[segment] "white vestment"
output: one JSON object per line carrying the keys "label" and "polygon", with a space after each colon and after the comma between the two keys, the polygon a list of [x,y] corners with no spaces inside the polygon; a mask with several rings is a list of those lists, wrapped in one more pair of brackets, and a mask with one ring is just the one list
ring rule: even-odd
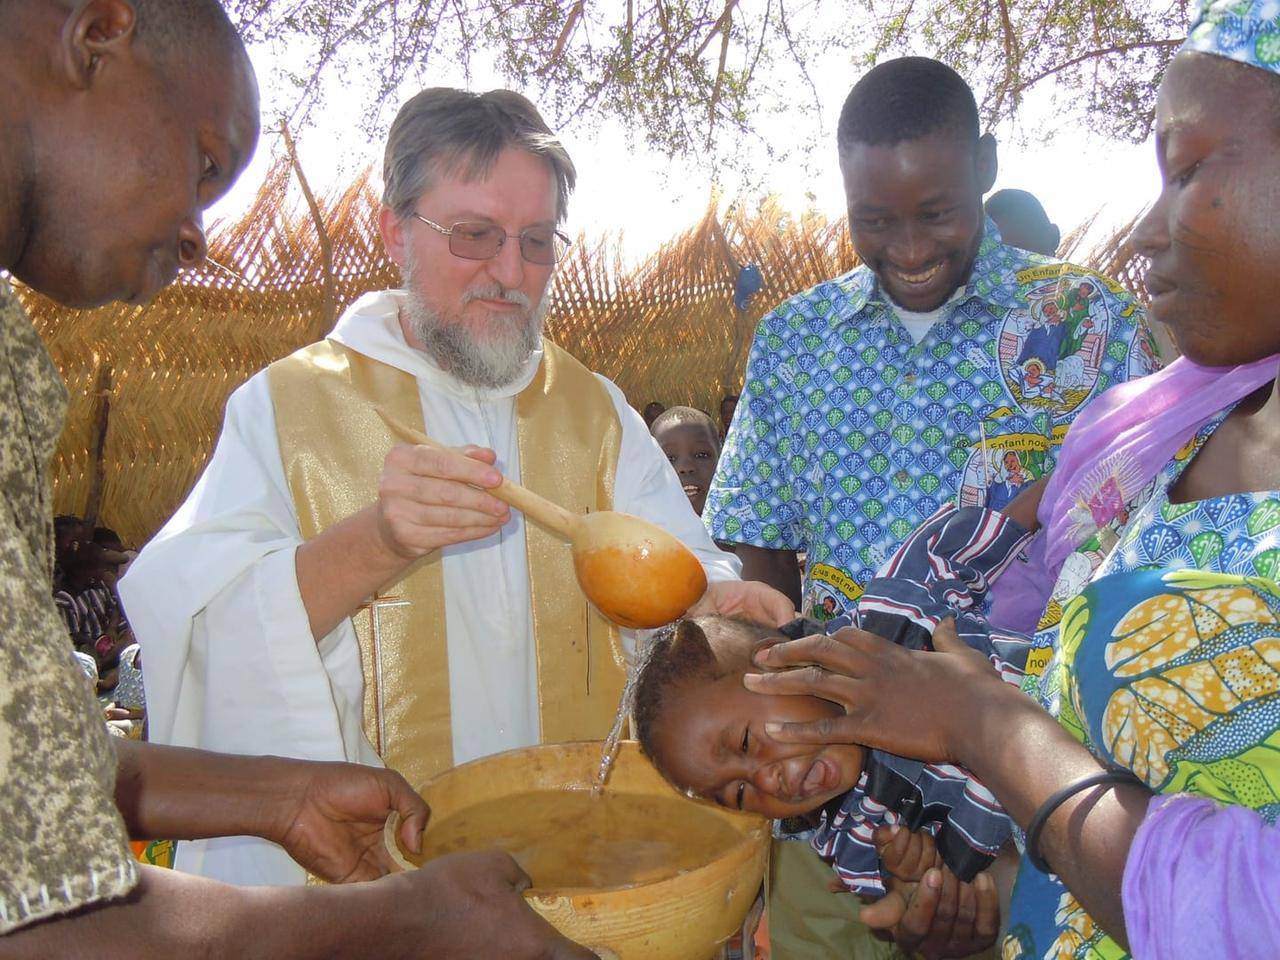
{"label": "white vestment", "polygon": [[[264,370],[234,392],[228,401],[223,429],[211,461],[187,500],[137,559],[118,587],[131,624],[142,645],[150,736],[157,742],[235,753],[380,763],[362,730],[362,677],[357,637],[349,619],[316,643],[298,589],[294,554],[302,539],[281,460],[267,375]],[[533,744],[539,741],[536,662],[522,514],[513,510],[509,524],[488,539],[444,548],[443,564],[454,763]],[[475,444],[496,450],[498,468],[513,481],[521,479],[514,400],[538,371],[540,350],[513,384],[482,391],[459,383],[406,343],[396,317],[403,293],[388,291],[364,296],[343,315],[329,338],[416,377],[428,433],[448,446]],[[600,377],[617,410],[622,428],[613,509],[644,517],[670,531],[697,553],[711,582],[738,578],[740,562],[714,545],[666,458],[614,383]],[[305,874],[279,847],[253,838],[225,838],[179,845],[178,867],[241,885],[301,883]]]}

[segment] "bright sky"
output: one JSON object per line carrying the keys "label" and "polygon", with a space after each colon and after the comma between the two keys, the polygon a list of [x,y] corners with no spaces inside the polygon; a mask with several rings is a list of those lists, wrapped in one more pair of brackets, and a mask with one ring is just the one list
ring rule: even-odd
{"label": "bright sky", "polygon": [[[746,146],[749,165],[755,168],[752,184],[732,171],[713,171],[686,160],[670,160],[628,140],[619,122],[560,131],[579,170],[579,185],[570,203],[569,232],[591,238],[624,232],[626,259],[636,261],[699,219],[708,202],[716,175],[724,203],[739,197],[752,202],[770,192],[778,195],[786,208],[798,214],[812,208],[830,217],[843,216],[844,200],[834,154],[834,131],[842,100],[859,73],[847,63],[822,64],[824,76],[847,76],[847,80],[829,84],[834,94],[822,103],[822,130],[809,118],[763,117],[757,127],[770,142],[789,143],[817,138],[818,147],[805,163],[803,156],[772,163],[757,143]],[[1093,134],[1077,122],[1061,121],[1047,90],[1025,103],[1016,127],[1010,123],[995,132],[1001,143],[1000,172],[996,188],[1019,187],[1037,194],[1064,235],[1098,212],[1090,242],[1106,237],[1154,198],[1158,183],[1153,146],[1116,142]],[[297,132],[302,165],[313,188],[320,194],[345,185],[365,166],[381,167],[382,138],[394,112],[390,111],[372,143],[358,121],[367,109],[363,85],[330,83],[325,105],[307,129]],[[247,207],[273,157],[283,150],[278,134],[265,133],[253,163],[234,190],[212,211],[211,219],[238,217]],[[263,82],[264,129],[272,126],[272,117],[287,108],[277,76],[291,57],[261,45],[250,52]],[[467,85],[458,73],[432,69],[423,85]],[[474,68],[470,87],[481,90],[504,85],[496,75]]]}

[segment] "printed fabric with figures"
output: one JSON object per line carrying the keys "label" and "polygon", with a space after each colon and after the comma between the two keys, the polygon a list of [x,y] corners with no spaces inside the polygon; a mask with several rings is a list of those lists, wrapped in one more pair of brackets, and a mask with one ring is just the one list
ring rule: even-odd
{"label": "printed fabric with figures", "polygon": [[1024,487],[1052,469],[1056,451],[1073,417],[1089,399],[1114,384],[1151,373],[1159,365],[1141,307],[1120,285],[1087,270],[1005,245],[989,220],[968,284],[949,301],[938,321],[918,344],[906,330],[870,269],[862,267],[787,300],[761,321],[751,350],[744,389],[707,501],[705,517],[716,540],[807,553],[803,613],[823,622],[850,611],[876,570],[911,532],[946,503],[1001,509]]}

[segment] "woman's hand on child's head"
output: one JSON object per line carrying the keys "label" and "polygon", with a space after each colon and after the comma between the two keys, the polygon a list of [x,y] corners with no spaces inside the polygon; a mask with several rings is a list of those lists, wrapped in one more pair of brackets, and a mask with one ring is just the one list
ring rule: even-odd
{"label": "woman's hand on child's head", "polygon": [[[1001,681],[988,660],[958,638],[952,620],[942,622],[933,634],[935,652],[911,651],[855,627],[777,644],[755,654],[756,663],[774,672],[744,676],[745,687],[756,693],[814,696],[842,706],[845,715],[798,723],[766,723],[766,733],[778,742],[819,744],[858,743],[902,756],[933,762],[960,762],[952,737],[965,734],[971,713],[983,707],[986,698],[1005,690],[1018,692]],[[981,692],[989,685],[991,694]]]}
{"label": "woman's hand on child's head", "polygon": [[911,882],[919,882],[929,869],[942,866],[942,862],[931,835],[925,831],[913,831],[899,825],[878,827],[872,836],[880,858],[882,869],[899,880]]}

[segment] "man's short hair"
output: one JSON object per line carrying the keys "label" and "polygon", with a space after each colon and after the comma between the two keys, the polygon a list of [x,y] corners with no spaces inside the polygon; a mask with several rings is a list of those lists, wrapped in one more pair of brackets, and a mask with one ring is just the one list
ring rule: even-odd
{"label": "man's short hair", "polygon": [[468,178],[484,177],[504,150],[514,146],[546,160],[554,174],[558,187],[557,218],[563,220],[567,212],[568,198],[576,182],[576,169],[564,146],[545,122],[532,102],[511,90],[495,90],[479,94],[455,88],[429,88],[414,96],[401,108],[390,130],[384,161],[384,204],[403,219],[411,213],[418,199],[430,188],[433,177],[446,173],[459,173]]}
{"label": "man's short hair", "polygon": [[867,73],[853,88],[843,105],[837,133],[839,151],[843,154],[855,144],[874,146],[890,146],[942,132],[976,143],[981,135],[976,101],[967,83],[951,68],[936,60],[920,57],[905,57],[880,64]]}
{"label": "man's short hair", "polygon": [[219,0],[131,0],[137,13],[136,35],[165,61],[177,56],[191,57],[209,48],[214,40],[225,42],[233,41],[238,49],[244,47],[236,29]]}

